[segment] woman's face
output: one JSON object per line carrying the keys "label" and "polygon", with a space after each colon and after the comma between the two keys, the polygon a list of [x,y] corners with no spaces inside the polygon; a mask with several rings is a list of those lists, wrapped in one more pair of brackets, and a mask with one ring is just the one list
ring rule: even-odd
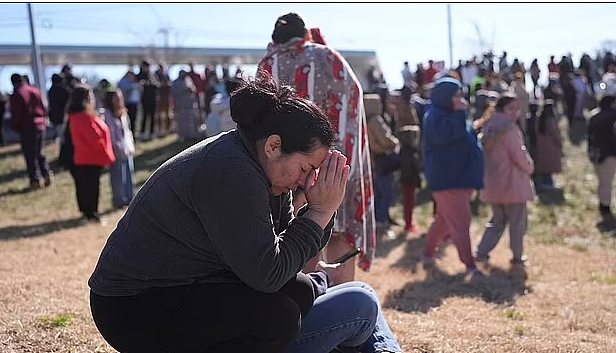
{"label": "woman's face", "polygon": [[310,153],[295,153],[286,155],[282,153],[281,146],[281,138],[277,135],[271,135],[265,142],[262,154],[261,161],[266,174],[272,185],[270,191],[272,195],[277,196],[286,193],[291,190],[295,190],[300,186],[304,187],[307,178],[311,171],[319,168],[326,156],[328,151],[327,147],[321,146],[314,148]]}
{"label": "woman's face", "polygon": [[503,111],[506,115],[510,117],[515,121],[517,122],[520,118],[521,116],[521,112],[518,101],[514,100],[504,107]]}
{"label": "woman's face", "polygon": [[453,109],[454,111],[467,110],[468,108],[468,104],[466,100],[464,99],[463,94],[461,90],[458,90],[454,95],[452,98]]}

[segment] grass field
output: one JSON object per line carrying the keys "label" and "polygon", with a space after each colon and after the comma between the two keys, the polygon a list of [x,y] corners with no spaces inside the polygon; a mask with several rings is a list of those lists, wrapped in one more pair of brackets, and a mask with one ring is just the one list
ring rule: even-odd
{"label": "grass field", "polygon": [[[563,192],[544,193],[529,207],[530,225],[526,243],[530,266],[525,269],[512,269],[509,264],[510,254],[506,235],[494,252],[492,264],[485,279],[469,283],[463,282],[463,268],[452,245],[444,248],[436,270],[427,275],[419,261],[425,238],[418,234],[402,234],[396,238],[379,239],[378,258],[371,274],[360,273],[358,277],[374,286],[380,294],[386,315],[405,352],[616,352],[616,245],[614,238],[601,233],[594,192],[596,179],[585,155],[585,144],[574,143],[566,142],[565,172],[555,178],[564,187]],[[104,242],[121,215],[121,211],[112,211],[108,175],[103,176],[100,205],[106,219],[103,225],[85,224],[78,219],[72,180],[67,172],[58,172],[53,187],[30,193],[25,192],[25,167],[18,145],[0,148],[0,352],[114,352],[98,334],[89,313],[87,280],[92,271]],[[142,184],[156,167],[185,146],[172,136],[139,145],[136,161],[137,179]],[[425,230],[431,221],[432,208],[426,192],[422,192],[416,214],[419,229]],[[475,205],[476,216],[473,223],[473,246],[479,241],[489,210],[483,205]],[[51,143],[44,151],[52,160],[58,155],[57,147]],[[400,215],[397,207],[394,214]]]}

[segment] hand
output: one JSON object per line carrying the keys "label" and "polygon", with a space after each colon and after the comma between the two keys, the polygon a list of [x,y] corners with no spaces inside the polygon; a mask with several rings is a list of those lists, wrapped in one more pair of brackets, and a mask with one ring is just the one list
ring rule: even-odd
{"label": "hand", "polygon": [[346,186],[350,172],[350,168],[346,163],[346,157],[338,151],[329,151],[318,171],[311,171],[307,177],[303,188],[305,191],[308,208],[307,212],[303,216],[317,223],[321,228],[325,229],[330,222],[331,218],[342,202],[346,191]]}
{"label": "hand", "polygon": [[329,151],[318,173],[312,170],[306,179],[305,188],[306,199],[310,210],[326,215],[330,217],[339,207],[344,197],[351,167],[346,164],[347,159],[340,151]]}
{"label": "hand", "polygon": [[329,282],[334,283],[338,281],[334,280],[340,276],[341,264],[329,264],[323,261],[319,261],[316,266],[315,270],[318,271],[323,271],[327,274],[329,278]]}

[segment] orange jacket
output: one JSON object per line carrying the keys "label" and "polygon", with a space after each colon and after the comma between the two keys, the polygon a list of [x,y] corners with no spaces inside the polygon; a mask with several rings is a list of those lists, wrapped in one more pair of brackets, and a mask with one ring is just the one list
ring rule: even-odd
{"label": "orange jacket", "polygon": [[83,112],[70,114],[69,115],[70,132],[74,147],[74,161],[75,165],[108,166],[115,162],[115,156],[113,151],[109,128],[101,118],[89,113]]}

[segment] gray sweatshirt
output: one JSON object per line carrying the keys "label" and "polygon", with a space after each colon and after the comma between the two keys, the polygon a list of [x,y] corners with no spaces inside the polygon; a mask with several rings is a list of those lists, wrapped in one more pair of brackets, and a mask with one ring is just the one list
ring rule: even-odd
{"label": "gray sweatshirt", "polygon": [[103,296],[131,296],[151,288],[187,285],[195,283],[244,283],[261,292],[276,292],[302,269],[306,262],[317,254],[327,243],[331,234],[331,224],[324,230],[313,221],[305,218],[293,218],[290,193],[275,198],[269,194],[270,184],[258,161],[254,144],[242,131],[236,130],[203,141],[178,154],[159,167],[140,190],[106,243],[89,283],[93,292]]}

